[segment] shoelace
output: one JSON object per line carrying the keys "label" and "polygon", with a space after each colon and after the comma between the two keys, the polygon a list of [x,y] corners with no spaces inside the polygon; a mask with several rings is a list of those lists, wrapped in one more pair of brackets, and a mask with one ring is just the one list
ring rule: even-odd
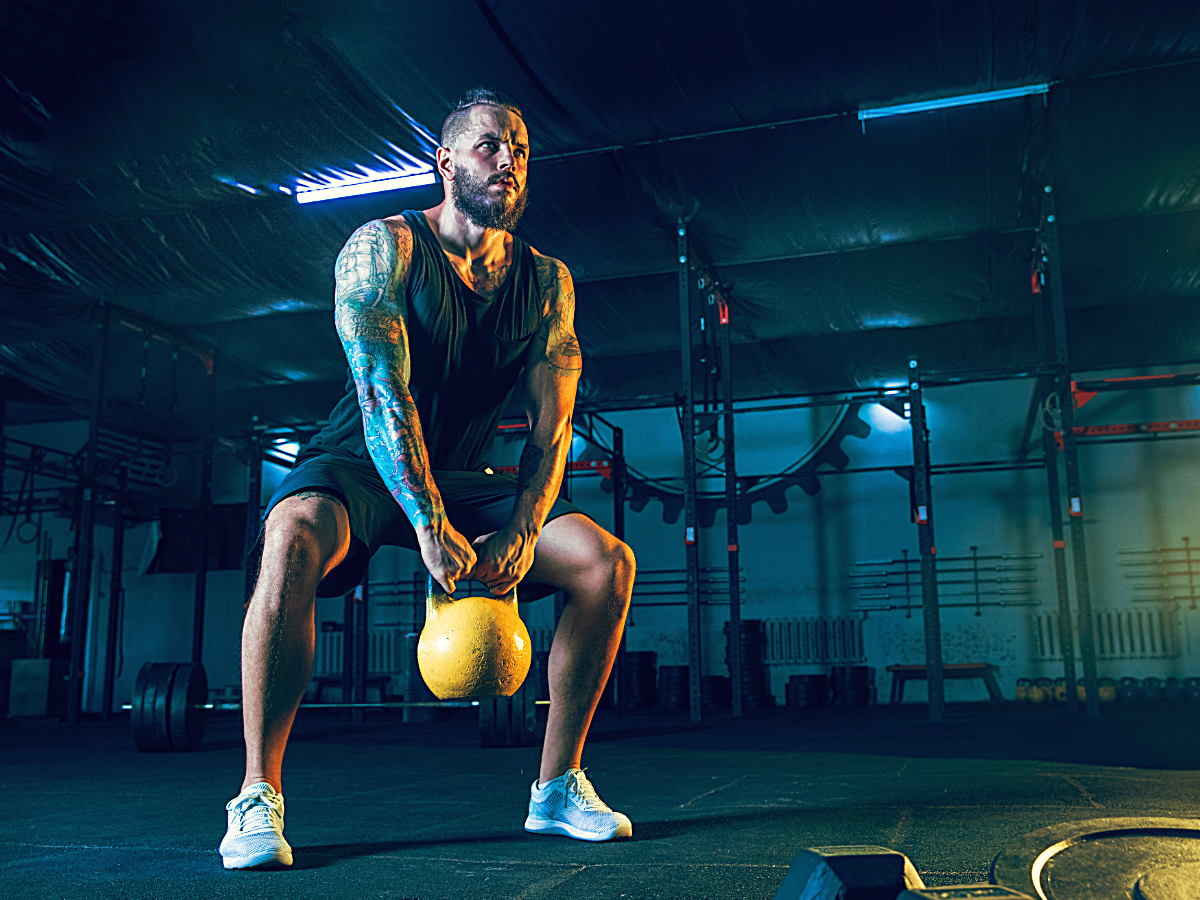
{"label": "shoelace", "polygon": [[282,816],[279,810],[267,800],[264,794],[257,792],[234,799],[227,808],[236,814],[239,832],[259,831],[268,829],[277,830],[281,826]]}
{"label": "shoelace", "polygon": [[573,790],[585,808],[591,811],[611,812],[611,808],[598,797],[593,787],[581,770],[572,776],[567,785],[568,791]]}

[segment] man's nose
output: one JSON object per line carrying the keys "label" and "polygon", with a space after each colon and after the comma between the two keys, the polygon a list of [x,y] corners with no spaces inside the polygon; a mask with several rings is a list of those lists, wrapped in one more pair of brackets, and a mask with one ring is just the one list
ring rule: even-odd
{"label": "man's nose", "polygon": [[510,146],[506,142],[501,144],[497,153],[497,161],[498,167],[502,170],[510,169],[513,165],[514,157]]}

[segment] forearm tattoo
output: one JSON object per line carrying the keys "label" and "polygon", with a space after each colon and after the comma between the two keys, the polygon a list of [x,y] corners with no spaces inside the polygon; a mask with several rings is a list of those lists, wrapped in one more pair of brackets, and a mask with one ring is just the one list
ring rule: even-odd
{"label": "forearm tattoo", "polygon": [[530,441],[524,448],[520,460],[518,470],[518,492],[523,493],[532,485],[538,473],[545,454],[544,450]]}
{"label": "forearm tattoo", "polygon": [[411,258],[412,234],[405,225],[374,221],[357,229],[339,255],[336,266],[335,322],[357,389],[367,447],[379,473],[415,527],[424,527],[445,517],[440,496],[432,479],[417,409],[407,386],[410,368],[404,315],[404,278]]}

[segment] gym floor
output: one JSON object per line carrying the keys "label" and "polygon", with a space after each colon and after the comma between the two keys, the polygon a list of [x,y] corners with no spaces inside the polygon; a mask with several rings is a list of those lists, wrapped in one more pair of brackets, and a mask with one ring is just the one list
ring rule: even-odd
{"label": "gym floor", "polygon": [[240,723],[235,714],[213,719],[199,753],[141,755],[132,747],[127,720],[69,726],[20,720],[0,729],[0,874],[7,895],[64,898],[235,898],[254,897],[457,898],[737,898],[772,899],[796,851],[804,846],[877,844],[903,851],[930,885],[986,880],[991,859],[1007,843],[1032,830],[1067,821],[1114,816],[1194,817],[1200,804],[1200,704],[1113,706],[1098,719],[1067,718],[1062,709],[950,705],[946,722],[929,723],[924,706],[759,710],[736,722],[725,714],[692,728],[683,714],[599,712],[584,759],[601,797],[634,820],[633,841],[599,845],[525,833],[521,828],[538,758],[537,749],[479,749],[475,721],[467,711],[449,721],[405,726],[394,713],[377,712],[360,726],[321,710],[300,713],[285,768],[286,833],[296,852],[290,871],[225,872],[215,850],[224,830],[224,804],[239,788],[242,756]]}

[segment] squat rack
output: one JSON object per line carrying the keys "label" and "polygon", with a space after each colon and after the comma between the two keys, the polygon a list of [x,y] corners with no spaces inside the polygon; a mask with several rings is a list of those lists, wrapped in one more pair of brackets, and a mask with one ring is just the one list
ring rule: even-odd
{"label": "squat rack", "polygon": [[[1039,364],[1024,368],[949,372],[923,371],[917,356],[909,357],[907,385],[900,389],[859,389],[811,395],[808,401],[771,406],[734,408],[729,349],[731,321],[727,294],[696,244],[689,240],[689,221],[681,217],[676,224],[682,396],[675,399],[680,414],[684,469],[684,539],[686,555],[691,722],[703,719],[700,692],[701,636],[697,526],[696,398],[694,372],[697,361],[705,365],[705,376],[720,381],[725,432],[725,481],[730,599],[728,652],[734,716],[742,715],[737,524],[738,481],[735,462],[733,416],[739,413],[820,406],[869,400],[880,403],[910,421],[913,459],[911,474],[912,520],[917,527],[920,552],[923,624],[930,720],[944,718],[944,681],[932,483],[932,475],[1030,468],[1040,461],[1028,459],[1029,437],[1043,405],[1056,399],[1062,420],[1058,432],[1042,427],[1042,466],[1046,472],[1068,713],[1078,712],[1072,620],[1077,621],[1087,716],[1099,715],[1094,627],[1089,586],[1077,444],[1121,440],[1200,437],[1200,421],[1092,428],[1074,427],[1074,410],[1100,391],[1199,384],[1200,373],[1074,383],[1069,363],[1064,297],[1053,186],[1044,186],[1034,242],[1033,294],[1041,297],[1033,305]],[[929,387],[1026,378],[1037,379],[1018,460],[931,465],[924,393]],[[1063,497],[1058,468],[1059,451],[1063,456],[1074,575],[1075,609],[1072,613],[1062,518]],[[698,317],[702,333],[709,324],[718,331],[720,364],[696,356],[695,325]],[[693,291],[705,297],[709,314],[697,317],[693,311]],[[879,471],[896,467],[867,467],[842,471]],[[711,395],[706,381],[703,402],[706,409]]]}
{"label": "squat rack", "polygon": [[[122,436],[104,427],[104,411],[109,399],[109,354],[115,311],[101,300],[93,317],[94,345],[87,441],[81,453],[73,455],[4,436],[6,395],[0,388],[0,514],[20,514],[23,496],[10,503],[11,493],[3,491],[3,481],[8,468],[23,468],[29,475],[48,478],[60,485],[68,485],[75,499],[68,501],[57,485],[37,497],[31,486],[24,512],[71,511],[76,518],[71,576],[66,598],[70,640],[70,656],[67,671],[67,723],[76,725],[83,720],[83,685],[87,671],[86,657],[93,588],[92,582],[97,512],[101,504],[113,506],[113,570],[111,575],[102,678],[102,712],[106,720],[112,716],[118,630],[123,586],[121,562],[124,550],[125,509],[132,483],[149,488],[153,483],[131,468],[132,459],[120,443]],[[201,483],[198,498],[185,498],[197,505],[199,527],[193,635],[193,662],[199,662],[202,655],[207,556],[205,520],[210,506],[216,382],[216,353],[160,331],[158,326],[135,320],[132,314],[122,310],[114,322],[143,334],[145,348],[152,337],[174,346],[176,363],[181,349],[197,357],[205,367]],[[143,392],[147,375],[145,352],[141,372]],[[101,460],[113,463],[101,469]]]}

